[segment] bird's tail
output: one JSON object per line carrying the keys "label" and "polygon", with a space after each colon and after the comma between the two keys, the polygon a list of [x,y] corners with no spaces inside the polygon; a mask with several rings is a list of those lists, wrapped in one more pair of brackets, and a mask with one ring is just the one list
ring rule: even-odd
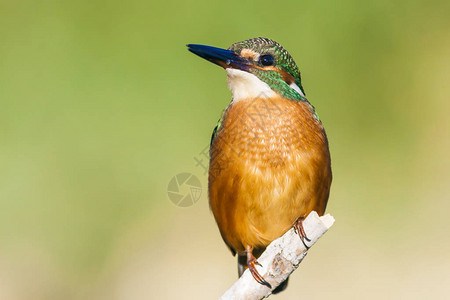
{"label": "bird's tail", "polygon": [[284,281],[277,287],[272,291],[272,294],[277,294],[285,290],[287,287],[289,279],[289,277]]}

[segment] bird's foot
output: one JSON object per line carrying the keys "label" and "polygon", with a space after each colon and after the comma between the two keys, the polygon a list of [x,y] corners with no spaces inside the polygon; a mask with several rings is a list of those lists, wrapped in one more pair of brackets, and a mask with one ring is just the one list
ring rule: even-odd
{"label": "bird's foot", "polygon": [[248,268],[250,271],[255,280],[260,284],[264,285],[271,289],[272,288],[270,284],[261,276],[256,268],[256,265],[261,266],[261,265],[254,256],[252,252],[253,249],[251,247],[247,246],[246,252],[247,256],[247,262]]}
{"label": "bird's foot", "polygon": [[296,222],[295,221],[294,228],[299,236],[306,249],[308,250],[311,247],[307,246],[307,245],[305,241],[310,242],[312,241],[306,236],[306,234],[303,225],[304,217],[300,217]]}

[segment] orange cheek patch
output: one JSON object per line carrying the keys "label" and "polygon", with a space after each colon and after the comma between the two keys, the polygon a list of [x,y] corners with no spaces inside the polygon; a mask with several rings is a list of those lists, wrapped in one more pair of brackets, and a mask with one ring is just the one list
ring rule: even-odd
{"label": "orange cheek patch", "polygon": [[273,66],[262,67],[254,65],[253,67],[260,70],[269,71],[274,71],[280,74],[285,82],[289,84],[294,83],[295,83],[295,79],[292,75],[285,71]]}

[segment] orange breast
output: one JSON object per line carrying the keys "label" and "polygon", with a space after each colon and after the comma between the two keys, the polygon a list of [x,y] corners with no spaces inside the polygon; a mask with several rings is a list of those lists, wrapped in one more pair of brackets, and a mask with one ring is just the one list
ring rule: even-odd
{"label": "orange breast", "polygon": [[323,215],[327,202],[331,181],[330,157],[326,135],[321,123],[315,118],[307,103],[291,101],[280,97],[267,99],[246,99],[230,105],[225,112],[223,121],[212,144],[210,153],[209,188],[210,205],[224,240],[231,249],[239,253],[244,253],[246,247],[263,248],[287,231],[299,217],[305,216],[313,210]]}

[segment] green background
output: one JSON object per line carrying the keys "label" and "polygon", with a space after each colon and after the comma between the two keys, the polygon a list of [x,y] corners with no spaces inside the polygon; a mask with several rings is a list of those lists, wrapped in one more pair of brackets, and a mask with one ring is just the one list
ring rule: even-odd
{"label": "green background", "polygon": [[[235,42],[258,36],[270,37],[285,46],[299,65],[308,99],[314,104],[329,136],[334,176],[328,211],[337,219],[334,227],[313,249],[291,279],[289,288],[277,298],[342,299],[423,299],[444,298],[450,285],[450,225],[448,214],[450,207],[450,120],[449,1],[224,1],[37,1],[4,0],[0,4],[0,299],[216,299],[237,279],[235,260],[223,243],[207,205],[207,177],[194,160],[207,147],[212,129],[231,96],[225,83],[225,71],[187,52],[185,43],[199,43],[225,48]],[[188,208],[178,208],[167,199],[167,184],[174,175],[184,172],[194,173],[204,186],[200,201]]]}

